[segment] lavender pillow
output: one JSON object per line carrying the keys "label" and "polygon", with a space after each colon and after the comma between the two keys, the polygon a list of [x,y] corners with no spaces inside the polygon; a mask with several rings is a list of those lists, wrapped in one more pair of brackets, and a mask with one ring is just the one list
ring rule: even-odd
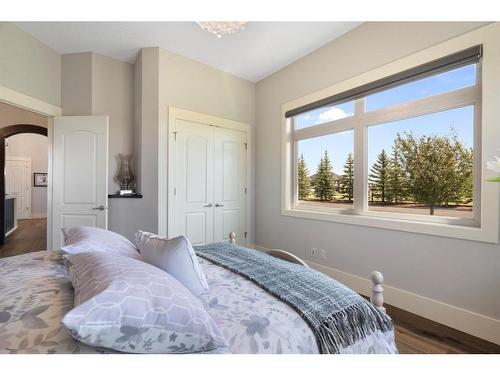
{"label": "lavender pillow", "polygon": [[170,239],[163,238],[151,233],[140,231],[136,233],[136,245],[142,256],[144,261],[160,268],[172,275],[194,294],[198,296],[208,291],[208,285],[205,276],[190,242],[185,236],[180,236]]}
{"label": "lavender pillow", "polygon": [[75,307],[66,314],[62,322],[74,338],[88,345],[132,353],[187,353],[207,351],[227,345],[216,324],[204,308],[200,300],[195,297],[173,277],[167,273],[147,263],[128,257],[117,257],[104,252],[91,252],[66,256],[66,266],[75,291]]}
{"label": "lavender pillow", "polygon": [[60,249],[67,254],[74,254],[86,252],[96,252],[94,251],[106,252],[115,255],[122,255],[138,259],[142,259],[135,246],[127,239],[123,236],[117,233],[96,227],[82,226],[74,227],[62,228],[64,239],[64,246]]}

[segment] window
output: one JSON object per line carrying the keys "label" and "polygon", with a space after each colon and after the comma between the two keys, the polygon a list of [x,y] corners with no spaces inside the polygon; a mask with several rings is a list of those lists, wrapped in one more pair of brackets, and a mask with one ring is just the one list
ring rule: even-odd
{"label": "window", "polygon": [[337,104],[312,110],[300,115],[296,116],[294,123],[296,129],[301,129],[312,126],[344,118],[349,117],[354,115],[354,100],[346,103]]}
{"label": "window", "polygon": [[301,106],[284,107],[286,122],[285,154],[289,158],[284,162],[291,173],[284,175],[284,214],[368,225],[409,229],[411,225],[425,233],[440,233],[429,228],[429,224],[474,228],[481,228],[481,144],[482,46],[477,46],[416,65],[407,70],[368,83]]}
{"label": "window", "polygon": [[353,209],[353,181],[354,165],[353,156],[354,136],[353,131],[350,130],[297,141],[298,158],[297,163],[297,193],[298,199],[305,207],[318,208]]}
{"label": "window", "polygon": [[365,100],[365,110],[368,112],[382,108],[415,100],[450,91],[475,85],[476,83],[476,63],[463,67],[442,73],[423,79],[418,80],[405,84],[367,96]]}

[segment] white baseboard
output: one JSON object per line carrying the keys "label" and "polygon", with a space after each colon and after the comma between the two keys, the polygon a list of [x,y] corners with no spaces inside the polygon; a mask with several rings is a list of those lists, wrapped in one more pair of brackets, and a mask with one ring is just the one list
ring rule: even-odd
{"label": "white baseboard", "polygon": [[[436,300],[419,295],[391,286],[384,284],[384,299],[386,303],[412,313],[480,338],[494,343],[500,345],[500,320],[496,319]],[[328,275],[349,287],[358,293],[368,296],[371,296],[371,280],[307,260],[308,265],[319,271]],[[255,249],[264,251],[267,249],[261,246],[254,245]]]}
{"label": "white baseboard", "polygon": [[45,219],[47,218],[47,214],[45,213],[32,213],[30,218],[33,219],[41,219],[45,218]]}
{"label": "white baseboard", "polygon": [[19,226],[15,226],[7,232],[5,233],[5,237],[7,237],[15,231],[18,227]]}

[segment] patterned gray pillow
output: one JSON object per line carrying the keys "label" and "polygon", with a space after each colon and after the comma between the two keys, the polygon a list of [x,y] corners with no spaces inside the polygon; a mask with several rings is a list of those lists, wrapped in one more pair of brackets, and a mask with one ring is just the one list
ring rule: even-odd
{"label": "patterned gray pillow", "polygon": [[66,314],[62,322],[74,338],[88,345],[107,348],[129,353],[188,353],[206,351],[225,346],[225,341],[216,324],[203,307],[202,303],[171,275],[147,263],[129,257],[117,256],[102,252],[91,252],[66,256],[66,266],[75,291],[75,307]]}
{"label": "patterned gray pillow", "polygon": [[117,233],[100,228],[85,226],[78,226],[76,227],[62,228],[64,239],[64,246],[60,249],[67,254],[73,254],[98,251],[105,252],[117,255],[129,256],[138,259],[142,258],[135,246],[127,239],[123,236]]}

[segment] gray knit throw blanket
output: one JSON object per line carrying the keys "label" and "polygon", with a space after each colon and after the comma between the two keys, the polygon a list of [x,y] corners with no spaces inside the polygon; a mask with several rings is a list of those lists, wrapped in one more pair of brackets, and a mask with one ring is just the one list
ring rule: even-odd
{"label": "gray knit throw blanket", "polygon": [[320,352],[325,354],[338,353],[340,349],[351,345],[378,330],[383,332],[393,329],[392,320],[355,292],[333,279],[313,269],[281,260],[257,251],[221,242],[194,247],[196,254],[202,258],[242,276],[250,280],[275,297],[292,307],[309,325],[316,337]]}

